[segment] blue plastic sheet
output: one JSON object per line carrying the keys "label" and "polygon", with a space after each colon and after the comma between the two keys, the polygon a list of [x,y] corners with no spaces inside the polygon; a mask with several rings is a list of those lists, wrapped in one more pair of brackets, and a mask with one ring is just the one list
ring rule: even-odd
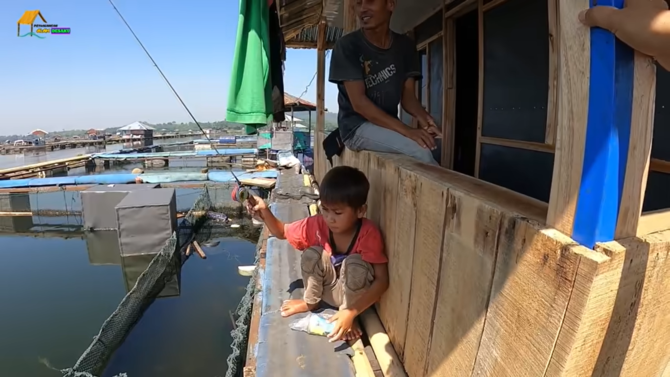
{"label": "blue plastic sheet", "polygon": [[153,184],[162,183],[180,182],[191,181],[208,181],[208,173],[188,172],[172,172],[174,173],[154,174],[143,174],[139,176],[145,183],[155,183]]}
{"label": "blue plastic sheet", "polygon": [[82,176],[75,177],[75,184],[79,185],[98,184],[102,184],[106,185],[113,184],[127,184],[135,182],[136,174],[103,174],[99,175]]}
{"label": "blue plastic sheet", "polygon": [[[208,176],[209,180],[213,182],[234,182],[235,180],[233,176],[230,171],[209,171]],[[275,170],[269,170],[271,171],[255,172],[251,173],[241,172],[236,174],[239,179],[258,178],[276,178],[278,172]]]}

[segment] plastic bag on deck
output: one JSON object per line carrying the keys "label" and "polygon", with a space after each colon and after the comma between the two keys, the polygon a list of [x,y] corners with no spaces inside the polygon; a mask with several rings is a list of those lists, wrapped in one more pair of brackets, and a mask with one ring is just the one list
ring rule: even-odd
{"label": "plastic bag on deck", "polygon": [[311,312],[305,316],[295,319],[288,325],[292,330],[305,332],[312,335],[326,336],[332,332],[334,328],[334,323],[327,323],[328,319],[332,317],[335,312],[332,310],[325,310],[316,314]]}

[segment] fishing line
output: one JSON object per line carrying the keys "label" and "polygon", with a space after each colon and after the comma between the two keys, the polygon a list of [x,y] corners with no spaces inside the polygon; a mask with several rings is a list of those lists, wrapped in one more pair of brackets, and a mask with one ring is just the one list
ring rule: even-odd
{"label": "fishing line", "polygon": [[[177,98],[188,113],[191,118],[200,130],[211,146],[220,157],[222,155],[214,145],[209,137],[180,96],[156,62],[135,33],[132,28],[115,5],[113,0],[108,0],[111,5],[121,19],[122,20],[151,61]],[[242,186],[242,184],[233,171],[231,166],[230,171],[238,185]]]}

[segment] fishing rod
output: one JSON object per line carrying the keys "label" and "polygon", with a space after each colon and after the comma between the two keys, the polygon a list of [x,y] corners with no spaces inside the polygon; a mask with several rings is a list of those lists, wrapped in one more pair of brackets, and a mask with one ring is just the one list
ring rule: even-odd
{"label": "fishing rod", "polygon": [[[160,68],[149,52],[123,16],[112,0],[108,0],[110,4],[127,27],[130,32],[149,58],[164,80],[168,85],[179,101],[188,113],[191,118],[200,130],[217,154],[217,155],[221,156],[221,154],[202,127],[178,93],[169,80]],[[230,171],[233,177],[240,188],[242,187],[242,183],[235,174],[231,166]],[[247,190],[239,190],[243,192]]]}

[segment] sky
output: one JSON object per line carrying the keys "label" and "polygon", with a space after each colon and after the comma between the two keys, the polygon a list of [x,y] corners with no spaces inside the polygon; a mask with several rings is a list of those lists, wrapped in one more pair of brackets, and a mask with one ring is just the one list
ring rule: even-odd
{"label": "sky", "polygon": [[[159,123],[172,121],[189,122],[190,117],[107,0],[13,0],[0,3],[0,135],[27,133],[36,128],[52,131],[75,129],[118,127],[137,121]],[[224,120],[237,29],[239,2],[235,0],[112,0],[200,123]],[[284,80],[286,92],[299,97],[316,72],[316,51],[288,49]],[[17,38],[17,22],[25,10],[40,10],[48,24],[71,28],[71,35],[47,35],[45,39],[33,37]],[[337,111],[336,86],[327,83],[325,102],[329,111]],[[316,81],[302,98],[316,102]],[[29,32],[29,26],[21,25],[21,34]]]}

